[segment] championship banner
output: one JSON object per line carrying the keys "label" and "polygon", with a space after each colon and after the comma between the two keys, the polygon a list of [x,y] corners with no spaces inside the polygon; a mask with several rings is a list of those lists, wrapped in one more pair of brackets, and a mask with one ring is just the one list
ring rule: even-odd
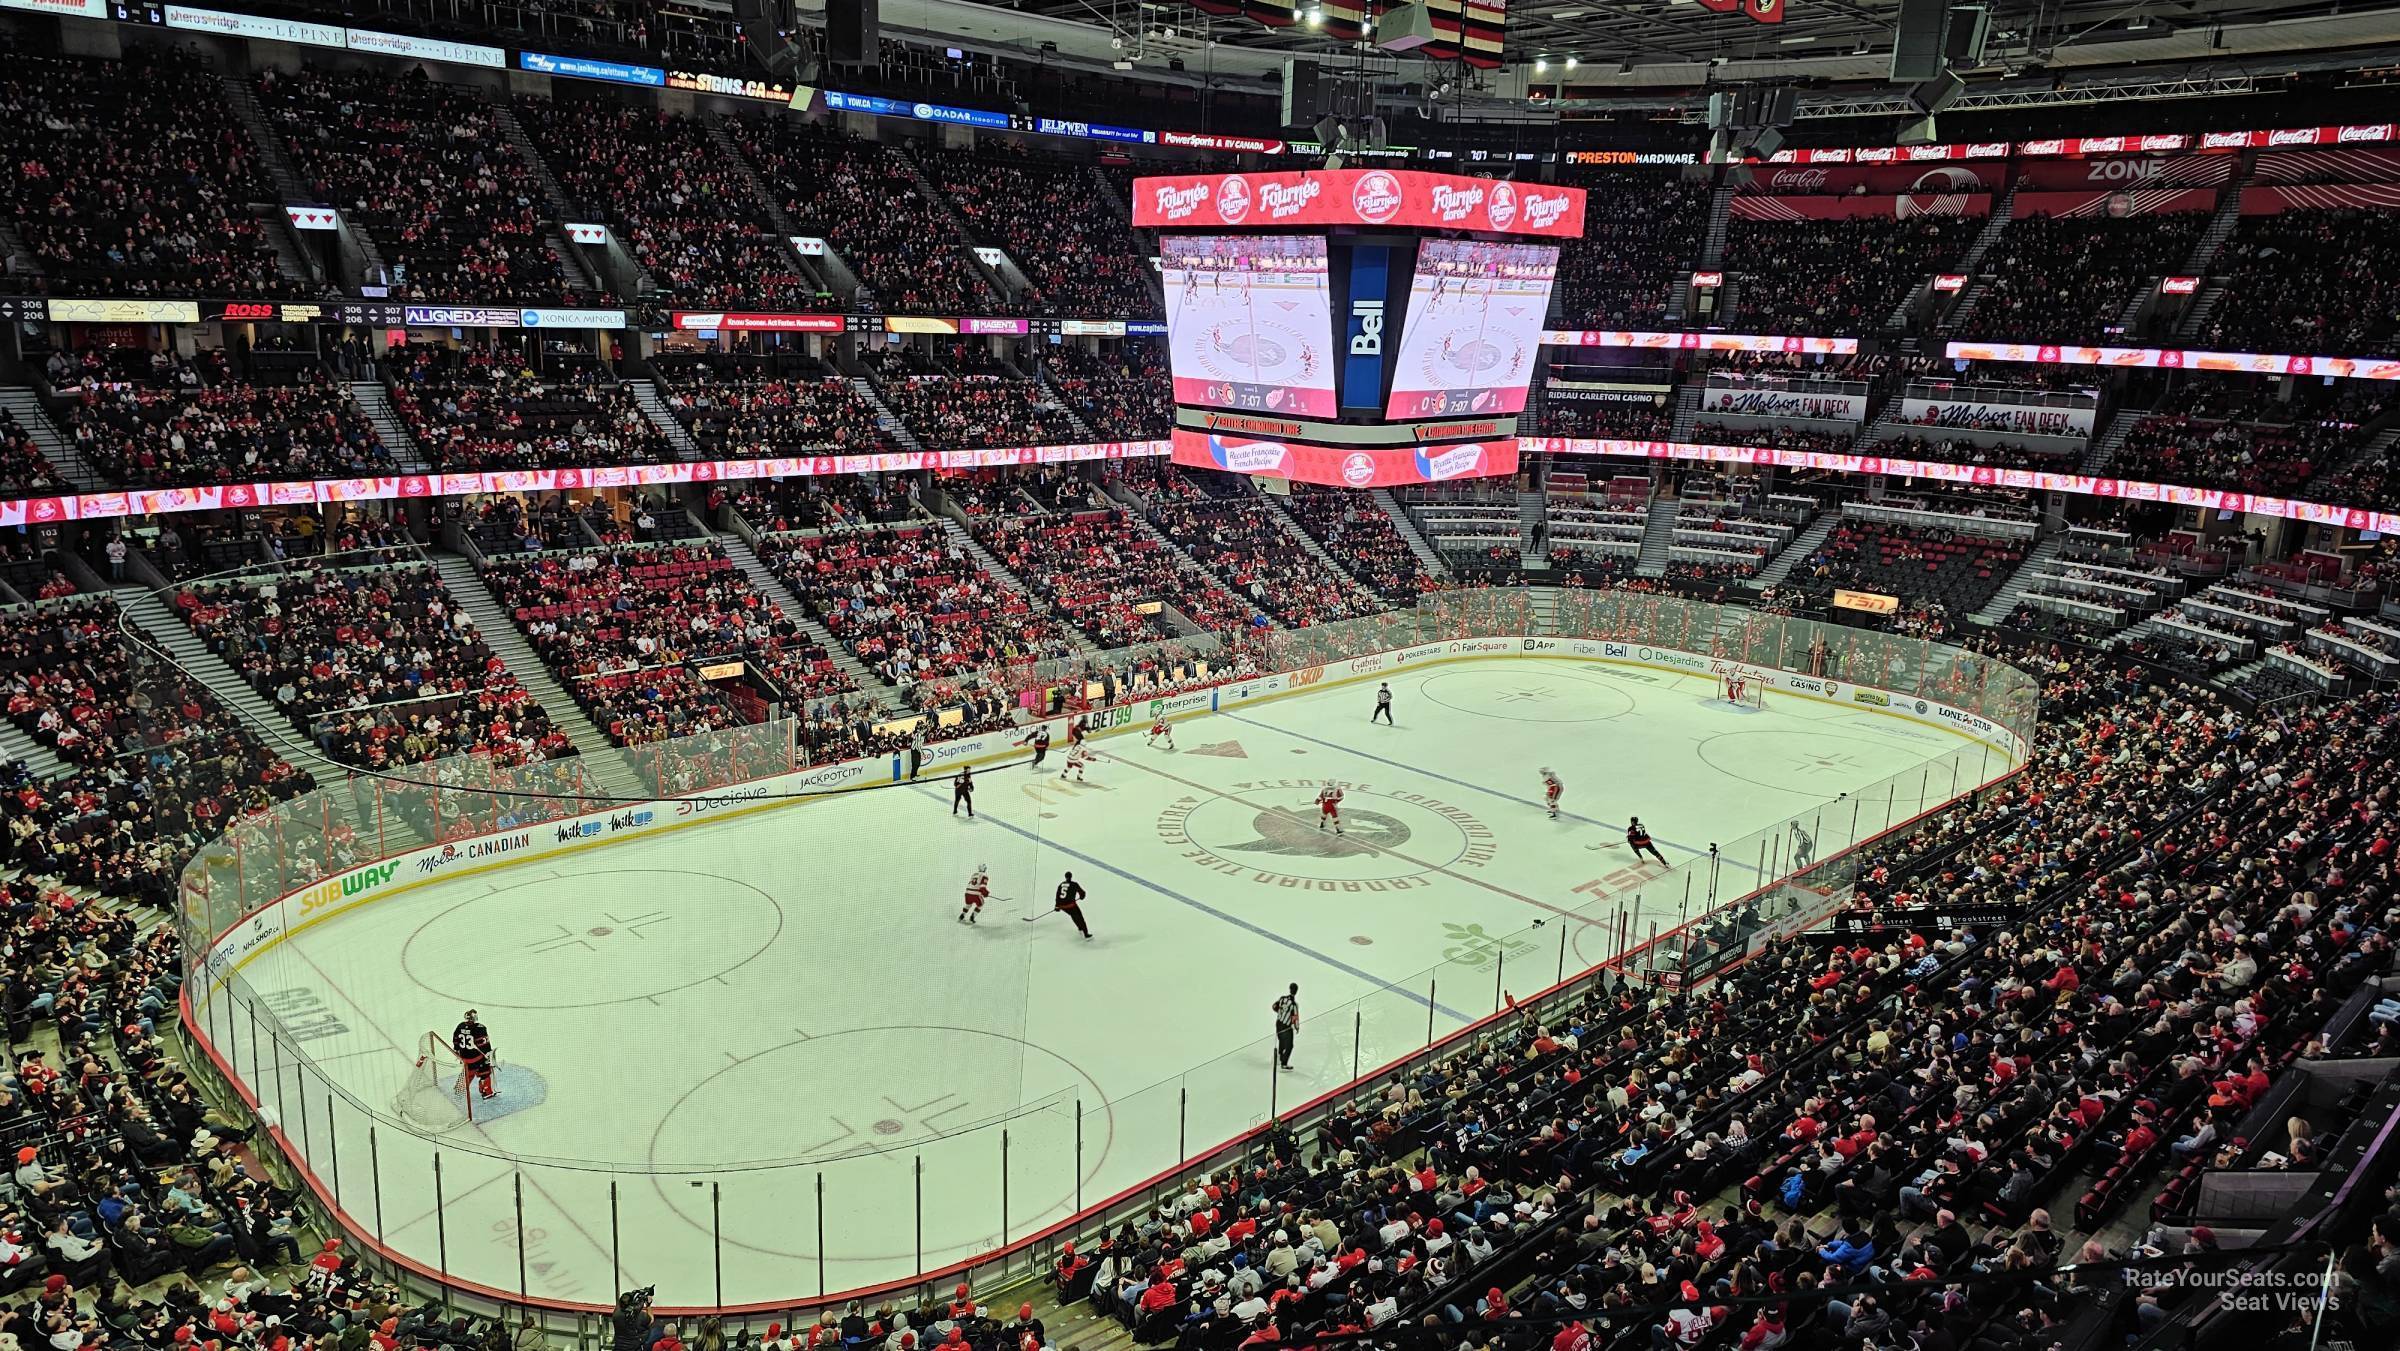
{"label": "championship banner", "polygon": [[[1488,70],[1499,66],[1506,25],[1506,0],[1422,0],[1433,36],[1410,54],[1435,60],[1462,59],[1468,65]],[[1370,16],[1364,0],[1327,0],[1307,6],[1325,35],[1348,43],[1371,36],[1364,22]],[[1208,13],[1228,15],[1245,13],[1272,27],[1289,27],[1295,6],[1271,0],[1195,0],[1196,7]]]}

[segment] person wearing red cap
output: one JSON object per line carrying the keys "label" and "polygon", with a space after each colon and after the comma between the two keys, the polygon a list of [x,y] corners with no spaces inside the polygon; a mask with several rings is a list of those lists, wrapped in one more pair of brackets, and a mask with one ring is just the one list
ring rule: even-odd
{"label": "person wearing red cap", "polygon": [[975,1317],[977,1313],[977,1306],[971,1296],[970,1285],[963,1281],[955,1286],[953,1297],[946,1306],[946,1316],[953,1320],[962,1320]]}

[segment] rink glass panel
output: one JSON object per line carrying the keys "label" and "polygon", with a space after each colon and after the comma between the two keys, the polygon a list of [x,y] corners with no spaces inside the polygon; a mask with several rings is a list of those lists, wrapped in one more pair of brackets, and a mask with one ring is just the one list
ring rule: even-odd
{"label": "rink glass panel", "polygon": [[[1110,1199],[1085,1186],[1099,1130],[1139,1175],[1171,1179],[1270,1121],[1341,1101],[1381,1108],[1394,1069],[1448,1051],[1461,1031],[1582,996],[1598,982],[1690,983],[1823,914],[1854,879],[1858,844],[1898,833],[2017,766],[1990,746],[1967,741],[1942,756],[1646,878],[1636,896],[1598,898],[1570,921],[1464,938],[1434,967],[1308,1017],[1297,1038],[1310,1057],[1297,1075],[1272,1073],[1272,1038],[1261,1038],[1106,1103],[1066,1089],[1027,1096],[937,1134],[802,1157],[648,1163],[504,1153],[475,1138],[415,1131],[394,1118],[381,1088],[345,1088],[309,1057],[316,1012],[201,961],[215,939],[263,905],[377,858],[616,808],[576,759],[516,767],[467,756],[329,784],[239,822],[196,852],[183,873],[180,917],[187,953],[188,1026],[245,1097],[261,1107],[347,1227],[420,1272],[423,1283],[545,1305],[605,1305],[618,1287],[662,1280],[662,1305],[805,1308],[863,1283],[823,1273],[825,1252],[888,1256],[887,1281],[936,1272],[1041,1263],[1078,1212],[1103,1219]],[[1555,590],[1546,611],[1524,590],[1474,590],[1427,595],[1416,608],[1315,628],[1186,640],[1108,656],[1121,667],[1217,681],[1335,663],[1426,642],[1500,636],[1585,638],[1701,653],[1713,662],[1795,671],[1932,699],[1987,718],[2031,743],[2039,687],[2029,674],[1950,645],[1658,595]],[[650,789],[692,793],[778,773],[807,758],[789,723],[766,723],[636,748],[626,761]],[[958,988],[980,1026],[1023,1029],[1030,997],[1022,973],[1000,965]],[[835,972],[794,973],[861,994],[890,979],[863,932]],[[1081,688],[1092,664],[1029,663],[990,675],[1017,690]],[[918,1199],[930,1193],[990,1217],[978,1232],[928,1234]],[[727,1289],[725,1253],[744,1246],[785,1254],[762,1289],[739,1254]],[[984,1056],[970,1070],[1004,1098],[1025,1068]],[[1194,1102],[1243,1124],[1240,1134],[1194,1127]],[[1148,1194],[1138,1190],[1112,1209],[1140,1209]],[[558,1255],[582,1243],[584,1261]]]}

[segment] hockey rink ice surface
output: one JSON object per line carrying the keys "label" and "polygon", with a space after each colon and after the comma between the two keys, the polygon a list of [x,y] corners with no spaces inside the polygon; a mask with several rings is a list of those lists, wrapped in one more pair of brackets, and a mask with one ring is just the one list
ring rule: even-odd
{"label": "hockey rink ice surface", "polygon": [[[258,1001],[307,1033],[304,1068],[235,1034],[231,1054],[357,1226],[410,1258],[499,1291],[591,1303],[655,1281],[662,1303],[790,1301],[900,1278],[990,1250],[1152,1176],[1493,1010],[1495,987],[1530,995],[1571,973],[1609,956],[1616,915],[1661,868],[1635,864],[1622,839],[1627,815],[1639,815],[1675,864],[1920,766],[1996,778],[2006,761],[1962,735],[1858,707],[1770,692],[1762,710],[1728,706],[1700,676],[1568,658],[1456,662],[1393,672],[1397,726],[1371,725],[1372,679],[1181,720],[1173,752],[1145,747],[1140,728],[1099,739],[1086,783],[1060,783],[1063,743],[1038,777],[1019,763],[978,772],[977,821],[953,816],[947,779],[845,793],[429,884],[298,930],[242,968]],[[344,1097],[383,1108],[408,1078],[415,1045],[478,1008],[498,1047],[500,1096],[471,1123],[430,1140],[369,1123]],[[1273,1070],[1270,1003],[1296,980],[1305,1016],[1292,1070]],[[1048,902],[1064,870],[1087,887],[1088,942]],[[986,863],[997,895],[976,926],[957,921],[964,882]],[[1313,797],[1327,778],[1345,786],[1344,837],[1318,832]],[[1728,846],[1720,883],[1728,898],[1754,887],[1755,861]],[[1543,765],[1565,781],[1562,817],[1547,820],[1537,798]],[[1645,898],[1647,918],[1673,924],[1681,891]]]}

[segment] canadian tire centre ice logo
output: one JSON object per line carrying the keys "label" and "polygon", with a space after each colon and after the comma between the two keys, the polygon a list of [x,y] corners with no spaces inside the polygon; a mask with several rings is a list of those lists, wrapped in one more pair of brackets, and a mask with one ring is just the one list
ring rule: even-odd
{"label": "canadian tire centre ice logo", "polygon": [[1239,223],[1248,216],[1253,200],[1252,189],[1245,178],[1235,174],[1224,179],[1217,186],[1217,206],[1220,217],[1227,224]]}
{"label": "canadian tire centre ice logo", "polygon": [[1375,170],[1362,175],[1353,186],[1353,209],[1360,218],[1371,223],[1384,223],[1396,216],[1403,205],[1403,197],[1399,181],[1389,171]]}

